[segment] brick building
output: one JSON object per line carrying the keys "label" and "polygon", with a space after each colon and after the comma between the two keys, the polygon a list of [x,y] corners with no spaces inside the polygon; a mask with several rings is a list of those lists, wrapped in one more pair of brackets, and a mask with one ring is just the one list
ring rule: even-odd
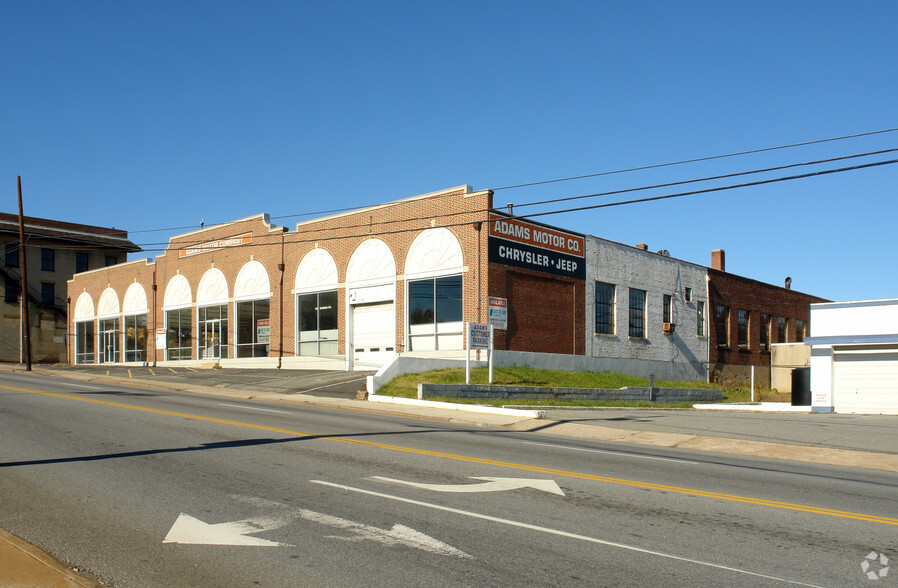
{"label": "brick building", "polygon": [[[807,325],[808,303],[818,299],[672,258],[666,251],[651,254],[644,245],[631,247],[509,215],[492,208],[492,193],[464,186],[299,223],[292,230],[272,225],[267,215],[258,215],[173,237],[155,261],[142,260],[76,275],[68,284],[73,310],[69,323],[76,342],[69,354],[70,363],[214,362],[221,365],[330,369],[368,369],[384,365],[398,355],[455,359],[464,358],[464,323],[487,323],[488,300],[495,297],[507,304],[507,328],[495,331],[495,350],[577,355],[593,368],[684,380],[708,379],[709,367],[717,373],[727,364],[769,363],[769,355],[751,355],[760,316],[785,317],[788,330]],[[721,345],[708,317],[716,305],[732,309],[732,353]],[[749,347],[739,348],[737,315],[749,317]]]}
{"label": "brick building", "polygon": [[[740,380],[745,382],[750,376],[751,366],[771,366],[771,344],[802,342],[810,331],[810,304],[827,301],[823,298],[791,290],[791,281],[788,277],[783,288],[725,272],[725,251],[716,249],[712,254],[712,265],[708,270],[708,293],[711,322],[709,352],[709,365],[712,381]],[[770,385],[769,369],[756,372],[756,378],[764,385]]]}
{"label": "brick building", "polygon": [[295,231],[271,225],[267,215],[260,215],[173,237],[155,261],[143,260],[79,274],[68,283],[74,307],[70,322],[76,341],[68,359],[73,363],[194,361],[239,365],[349,369],[378,367],[400,353],[439,357],[462,357],[465,322],[485,322],[488,295],[512,299],[508,329],[496,335],[496,349],[584,354],[584,272],[582,236],[492,212],[492,193],[464,186],[296,224]]}
{"label": "brick building", "polygon": [[[77,272],[125,261],[128,253],[139,251],[139,247],[127,239],[127,232],[115,229],[24,216],[26,268],[28,280],[26,297],[30,327],[30,338],[33,362],[66,362],[66,321],[69,305],[66,293],[67,281]],[[0,240],[5,254],[0,261],[0,272],[4,280],[4,295],[0,336],[0,362],[17,362],[21,360],[22,307],[19,221],[18,215],[0,213]]]}

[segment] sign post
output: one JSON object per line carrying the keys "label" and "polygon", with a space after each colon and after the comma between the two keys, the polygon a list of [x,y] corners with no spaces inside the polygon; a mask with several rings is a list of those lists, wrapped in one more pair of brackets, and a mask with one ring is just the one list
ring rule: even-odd
{"label": "sign post", "polygon": [[493,380],[492,357],[491,351],[493,346],[493,326],[489,324],[472,323],[468,322],[467,327],[466,380],[467,385],[470,383],[470,357],[472,349],[484,349],[488,351],[489,374],[488,380],[491,384]]}

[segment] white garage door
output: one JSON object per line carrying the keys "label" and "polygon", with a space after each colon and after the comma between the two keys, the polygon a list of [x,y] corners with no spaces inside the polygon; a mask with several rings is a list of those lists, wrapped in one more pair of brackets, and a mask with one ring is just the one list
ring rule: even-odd
{"label": "white garage door", "polygon": [[833,405],[836,412],[849,413],[898,414],[898,347],[847,350],[835,349],[833,368]]}
{"label": "white garage door", "polygon": [[357,368],[380,367],[395,355],[395,318],[394,303],[390,301],[385,303],[378,303],[352,306],[352,346],[354,363]]}

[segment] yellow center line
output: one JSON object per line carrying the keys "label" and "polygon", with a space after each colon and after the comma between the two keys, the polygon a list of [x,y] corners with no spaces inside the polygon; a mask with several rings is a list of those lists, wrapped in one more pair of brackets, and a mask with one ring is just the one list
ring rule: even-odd
{"label": "yellow center line", "polygon": [[318,434],[205,416],[130,405],[97,399],[80,397],[57,393],[0,385],[0,388],[138,411],[239,427],[313,439],[321,439],[395,451],[520,470],[634,487],[756,505],[898,526],[898,518],[880,516],[736,495],[598,475],[475,457],[414,448],[344,437],[335,437],[324,434]]}

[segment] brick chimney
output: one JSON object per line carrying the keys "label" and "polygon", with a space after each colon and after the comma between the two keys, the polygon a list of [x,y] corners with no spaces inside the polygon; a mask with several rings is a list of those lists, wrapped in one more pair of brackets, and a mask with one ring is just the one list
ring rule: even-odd
{"label": "brick chimney", "polygon": [[638,243],[636,246],[636,248],[642,251],[648,251],[648,245],[645,243]]}
{"label": "brick chimney", "polygon": [[725,271],[725,251],[721,249],[717,249],[712,251],[712,269],[721,271]]}

